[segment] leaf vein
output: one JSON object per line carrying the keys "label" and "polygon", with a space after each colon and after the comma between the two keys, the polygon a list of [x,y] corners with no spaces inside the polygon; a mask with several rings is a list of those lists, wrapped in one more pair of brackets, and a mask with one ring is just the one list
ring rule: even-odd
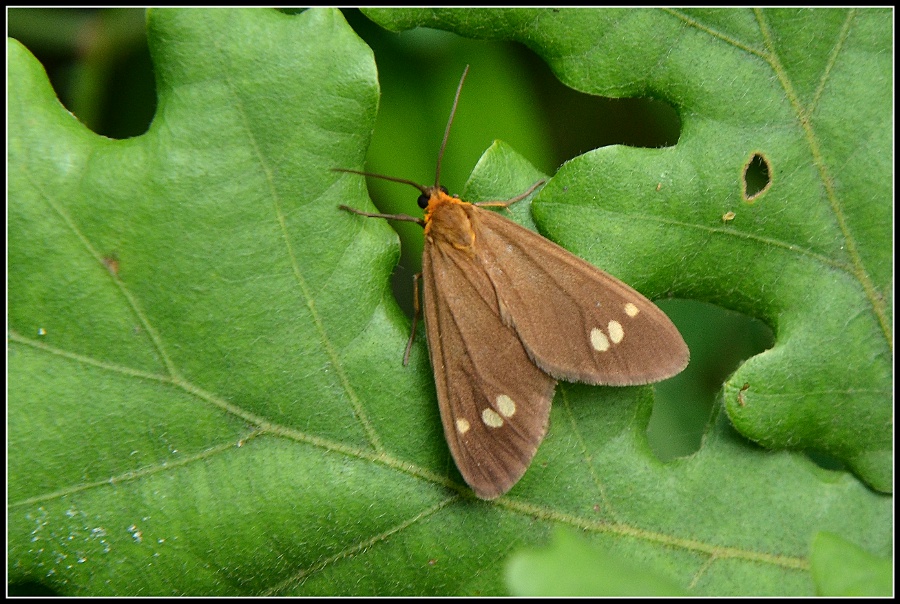
{"label": "leaf vein", "polygon": [[[137,299],[125,285],[123,281],[107,267],[102,255],[95,247],[64,208],[60,205],[38,185],[35,186],[44,200],[63,221],[70,230],[78,239],[86,250],[110,277],[150,337],[153,344],[168,373],[173,379],[177,379],[179,375],[174,363],[167,352],[162,339],[139,304]],[[38,182],[32,179],[33,184]]]}
{"label": "leaf vein", "polygon": [[[866,270],[855,239],[850,230],[841,201],[835,190],[833,177],[823,155],[818,138],[811,122],[809,110],[802,106],[800,99],[775,51],[775,41],[762,9],[754,9],[766,45],[769,50],[766,54],[767,60],[779,80],[803,130],[815,165],[825,188],[827,198],[838,227],[842,234],[851,263],[850,274],[860,283],[877,319],[884,338],[889,348],[893,352],[892,328],[887,313],[885,301],[878,293]],[[849,30],[849,22],[856,13],[852,8],[842,30],[842,41],[846,36],[843,30]]]}
{"label": "leaf vein", "polygon": [[249,123],[238,93],[238,89],[225,69],[224,76],[239,109],[247,139],[252,148],[264,176],[287,254],[289,258],[294,278],[311,316],[313,324],[323,348],[343,390],[347,395],[355,416],[363,427],[370,444],[375,451],[382,452],[384,448],[379,436],[365,410],[360,398],[353,387],[325,328],[324,323],[315,303],[315,298],[303,274],[291,241],[280,196],[275,186],[274,172],[267,160]]}
{"label": "leaf vein", "polygon": [[309,567],[298,571],[294,576],[287,579],[267,590],[263,595],[273,595],[280,594],[293,587],[301,585],[308,577],[323,570],[332,564],[364,552],[369,548],[377,544],[387,541],[391,536],[404,530],[422,520],[436,513],[458,498],[458,496],[453,495],[423,510],[404,521],[385,531],[355,544],[350,545],[338,553],[323,559]]}

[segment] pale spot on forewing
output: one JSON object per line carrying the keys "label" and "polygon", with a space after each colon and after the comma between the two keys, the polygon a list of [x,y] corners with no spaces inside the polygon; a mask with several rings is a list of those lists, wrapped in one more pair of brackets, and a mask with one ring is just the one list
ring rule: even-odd
{"label": "pale spot on forewing", "polygon": [[624,331],[622,325],[618,322],[614,320],[611,320],[608,325],[609,338],[615,345],[621,342],[624,336]]}
{"label": "pale spot on forewing", "polygon": [[501,415],[508,418],[514,415],[516,411],[516,406],[513,400],[509,396],[502,394],[497,397],[496,402]]}
{"label": "pale spot on forewing", "polygon": [[503,426],[503,419],[494,410],[490,408],[486,408],[482,413],[482,419],[485,425],[492,428],[497,428]]}
{"label": "pale spot on forewing", "polygon": [[610,347],[610,342],[606,335],[598,328],[593,328],[590,333],[590,340],[594,349],[601,352],[607,351]]}
{"label": "pale spot on forewing", "polygon": [[624,309],[627,315],[632,318],[636,316],[639,312],[638,307],[632,303],[625,303]]}
{"label": "pale spot on forewing", "polygon": [[464,434],[468,432],[470,428],[470,424],[467,420],[463,418],[456,419],[456,425],[457,429],[460,434]]}

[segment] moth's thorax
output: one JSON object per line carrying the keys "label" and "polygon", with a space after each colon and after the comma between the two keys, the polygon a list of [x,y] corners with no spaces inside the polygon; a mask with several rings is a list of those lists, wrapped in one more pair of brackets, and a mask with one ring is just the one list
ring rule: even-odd
{"label": "moth's thorax", "polygon": [[473,218],[472,205],[437,189],[432,189],[425,213],[425,237],[434,243],[442,242],[452,245],[455,249],[466,250],[474,255],[475,233],[472,223]]}

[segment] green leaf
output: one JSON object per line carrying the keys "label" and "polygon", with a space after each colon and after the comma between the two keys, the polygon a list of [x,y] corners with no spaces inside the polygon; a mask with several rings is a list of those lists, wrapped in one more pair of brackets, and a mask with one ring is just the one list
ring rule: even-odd
{"label": "green leaf", "polygon": [[882,557],[874,556],[837,535],[824,532],[817,534],[813,542],[810,558],[811,570],[816,586],[818,595],[844,597],[889,597],[893,595],[893,564],[890,556]]}
{"label": "green leaf", "polygon": [[[542,233],[655,298],[666,295],[712,302],[762,319],[776,331],[776,347],[747,361],[724,386],[729,416],[741,433],[770,448],[817,449],[842,460],[874,488],[888,492],[892,489],[892,249],[890,12],[879,10],[543,10],[499,10],[483,11],[408,9],[366,12],[392,31],[417,26],[441,27],[471,37],[494,37],[503,30],[545,57],[562,81],[579,90],[605,96],[651,96],[668,101],[682,113],[682,134],[677,146],[655,150],[613,146],[587,153],[564,165],[533,206]],[[758,155],[767,163],[771,186],[753,198],[744,198],[744,168]],[[723,224],[722,216],[731,210],[736,218]],[[750,385],[738,403],[738,393],[745,383]]]}
{"label": "green leaf", "polygon": [[528,551],[520,551],[511,556],[506,567],[507,584],[512,594],[518,596],[668,596],[687,595],[684,591],[651,569],[636,567],[622,561],[610,553],[590,547],[587,542],[568,530],[555,530],[550,547]]}
{"label": "green leaf", "polygon": [[[552,413],[550,431],[527,474],[507,496],[489,503],[476,500],[461,480],[444,443],[424,341],[416,341],[409,368],[399,364],[409,327],[386,286],[399,249],[389,225],[338,211],[338,203],[366,207],[364,179],[329,171],[332,167],[361,168],[379,101],[373,56],[335,10],[315,10],[292,16],[264,10],[151,10],[147,27],[159,92],[158,112],[147,134],[118,142],[85,130],[56,100],[42,68],[20,44],[9,40],[9,248],[8,575],[12,585],[38,585],[66,595],[348,595],[503,595],[504,557],[519,548],[542,545],[557,524],[582,530],[592,544],[693,594],[813,594],[808,548],[810,536],[825,530],[883,557],[892,551],[891,498],[877,494],[848,473],[824,471],[799,453],[765,451],[735,434],[724,412],[714,416],[701,450],[667,465],[654,458],[644,435],[653,400],[651,388],[595,388],[561,383]],[[773,187],[746,207],[719,180],[729,156],[708,150],[708,127],[687,118],[715,109],[724,129],[739,130],[743,107],[688,94],[696,79],[692,72],[660,67],[673,99],[684,94],[682,139],[670,150],[600,150],[569,163],[532,203],[539,228],[653,296],[670,291],[705,299],[743,275],[741,286],[720,302],[772,320],[766,310],[797,301],[799,293],[776,278],[771,293],[759,283],[768,269],[788,276],[827,256],[824,241],[777,238],[796,211],[808,216],[807,234],[828,235],[821,210],[800,193],[818,170],[782,173],[781,154],[798,147],[756,146],[773,159]],[[541,24],[522,11],[469,11],[469,19],[496,37],[556,35],[542,52],[552,62],[577,38],[599,40],[593,19],[613,12],[553,13]],[[678,12],[657,11],[650,18],[674,21],[681,28],[649,37],[639,22],[606,40],[637,66],[648,39],[698,59],[722,42]],[[497,144],[484,156],[465,192],[470,199],[512,197],[539,174],[506,145]],[[865,415],[846,446],[879,451],[887,386],[876,381],[858,396],[823,405],[834,421],[816,428],[829,434],[850,415]],[[765,376],[772,383],[817,379],[779,349],[810,335],[793,308],[784,307],[776,345]],[[842,174],[840,188],[870,176],[872,193],[847,209],[845,223],[884,213],[884,185],[876,176],[888,165],[877,157],[867,172]],[[878,289],[885,285],[883,223],[866,223],[870,237],[856,248]],[[885,339],[859,340],[857,323],[875,322],[873,306],[845,320],[842,358]],[[799,302],[822,304],[855,281],[833,256],[831,279]],[[600,68],[606,51],[567,59],[571,67],[634,93]],[[629,192],[607,200],[640,220],[606,210],[588,183]],[[767,390],[755,379],[745,394],[746,413],[762,413]],[[848,31],[880,31],[867,11],[850,12]],[[880,123],[882,90],[864,78],[872,121]],[[784,393],[800,439],[808,409]],[[846,37],[841,47],[859,62],[875,60]],[[781,182],[797,194],[795,207],[778,203]],[[730,414],[740,420],[733,386],[725,387]],[[870,375],[882,370],[882,354],[868,357]],[[726,207],[738,215],[728,226],[718,220]],[[701,267],[710,247],[725,256]],[[841,373],[821,377],[843,385],[846,363]],[[866,152],[888,140],[868,138]],[[708,234],[698,249],[692,232]],[[618,238],[614,257],[605,235]],[[777,120],[772,134],[789,138]],[[741,261],[742,273],[722,275]],[[738,85],[734,72],[720,84]]]}

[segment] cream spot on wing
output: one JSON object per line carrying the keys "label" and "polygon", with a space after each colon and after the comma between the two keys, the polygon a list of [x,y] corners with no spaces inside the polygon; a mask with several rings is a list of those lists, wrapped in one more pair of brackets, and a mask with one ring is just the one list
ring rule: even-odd
{"label": "cream spot on wing", "polygon": [[591,343],[594,349],[601,352],[607,351],[610,347],[610,342],[606,335],[598,328],[594,328],[591,330],[590,337]]}
{"label": "cream spot on wing", "polygon": [[624,336],[624,331],[622,325],[618,322],[612,319],[608,325],[609,338],[615,345],[621,342]]}
{"label": "cream spot on wing", "polygon": [[639,312],[639,310],[635,304],[629,302],[625,304],[624,309],[626,313],[629,317],[635,317]]}
{"label": "cream spot on wing", "polygon": [[482,413],[482,419],[485,425],[492,428],[497,428],[503,425],[503,420],[494,410],[490,408],[486,408]]}
{"label": "cream spot on wing", "polygon": [[514,415],[516,408],[514,401],[509,396],[502,394],[497,397],[496,402],[501,415],[508,418]]}
{"label": "cream spot on wing", "polygon": [[468,432],[470,428],[470,424],[465,418],[460,418],[455,421],[457,429],[460,434],[464,434]]}

